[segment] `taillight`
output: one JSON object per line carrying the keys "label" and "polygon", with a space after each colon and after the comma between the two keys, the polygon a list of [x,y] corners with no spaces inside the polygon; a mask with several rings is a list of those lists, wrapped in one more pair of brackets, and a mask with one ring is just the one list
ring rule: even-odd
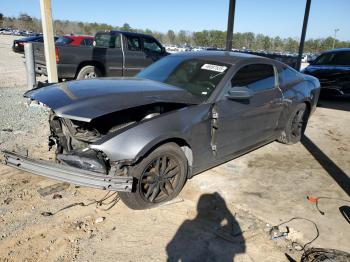
{"label": "taillight", "polygon": [[57,47],[55,47],[55,54],[56,60],[56,64],[58,64],[59,60],[59,51]]}

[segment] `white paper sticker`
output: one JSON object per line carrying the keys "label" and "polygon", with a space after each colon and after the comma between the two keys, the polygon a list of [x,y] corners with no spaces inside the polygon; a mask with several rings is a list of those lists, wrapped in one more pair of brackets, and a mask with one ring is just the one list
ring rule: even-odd
{"label": "white paper sticker", "polygon": [[222,66],[210,64],[204,64],[201,68],[201,69],[213,71],[221,73],[225,71],[227,68],[226,66]]}

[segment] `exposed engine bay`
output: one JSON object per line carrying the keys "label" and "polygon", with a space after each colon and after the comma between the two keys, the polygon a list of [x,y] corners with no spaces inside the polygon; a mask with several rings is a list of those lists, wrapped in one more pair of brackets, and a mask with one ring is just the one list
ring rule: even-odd
{"label": "exposed engine bay", "polygon": [[107,157],[103,152],[99,152],[89,148],[90,144],[106,136],[111,134],[115,135],[122,130],[132,125],[135,125],[142,121],[146,121],[159,115],[187,106],[186,104],[172,103],[156,103],[145,105],[124,110],[105,115],[92,120],[91,122],[85,122],[58,117],[52,110],[49,119],[50,130],[49,143],[49,148],[56,147],[56,159],[59,163],[69,165],[75,167],[97,172],[107,174],[111,167]]}

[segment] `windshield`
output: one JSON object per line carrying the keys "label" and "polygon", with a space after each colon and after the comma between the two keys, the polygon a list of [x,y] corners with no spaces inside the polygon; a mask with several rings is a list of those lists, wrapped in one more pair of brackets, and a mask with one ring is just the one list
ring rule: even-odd
{"label": "windshield", "polygon": [[57,39],[55,43],[57,45],[69,45],[73,40],[73,39],[66,37],[61,37]]}
{"label": "windshield", "polygon": [[224,76],[229,68],[229,65],[215,61],[189,58],[177,56],[167,56],[143,70],[136,76],[143,78],[161,82],[181,88],[205,100],[212,93]]}
{"label": "windshield", "polygon": [[350,52],[343,51],[345,52],[338,52],[326,53],[319,56],[312,64],[315,65],[342,65],[349,66],[350,64]]}

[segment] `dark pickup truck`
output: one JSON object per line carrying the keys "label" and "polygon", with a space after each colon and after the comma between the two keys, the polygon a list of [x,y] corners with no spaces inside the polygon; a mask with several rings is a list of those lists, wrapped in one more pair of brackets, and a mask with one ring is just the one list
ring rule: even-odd
{"label": "dark pickup truck", "polygon": [[[96,33],[93,46],[56,46],[56,60],[59,79],[82,79],[107,76],[133,76],[141,70],[162,57],[168,54],[165,49],[156,39],[151,36],[143,34],[120,31],[103,31]],[[40,43],[35,43],[34,49],[36,73],[40,75],[46,75],[46,69],[44,51],[44,46]]]}

